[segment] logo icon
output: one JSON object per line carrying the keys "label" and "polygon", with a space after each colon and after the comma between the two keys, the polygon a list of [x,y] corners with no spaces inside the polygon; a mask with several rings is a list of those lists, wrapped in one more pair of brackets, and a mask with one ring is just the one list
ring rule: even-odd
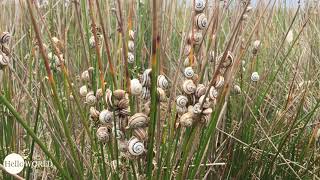
{"label": "logo icon", "polygon": [[14,153],[12,153],[8,155],[4,158],[3,165],[6,171],[11,174],[16,174],[20,173],[23,169],[25,164],[23,157],[18,154]]}

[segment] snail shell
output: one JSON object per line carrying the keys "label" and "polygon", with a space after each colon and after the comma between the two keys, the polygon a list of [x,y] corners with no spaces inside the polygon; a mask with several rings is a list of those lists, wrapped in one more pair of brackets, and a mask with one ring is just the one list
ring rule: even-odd
{"label": "snail shell", "polygon": [[177,113],[179,114],[183,114],[187,112],[189,110],[185,107],[187,106],[180,107],[182,106],[176,106]]}
{"label": "snail shell", "polygon": [[213,111],[212,108],[208,108],[204,110],[203,111],[202,113],[206,115],[210,115]]}
{"label": "snail shell", "polygon": [[216,77],[218,78],[215,80],[215,85],[214,85],[216,89],[221,89],[219,88],[223,87],[224,83],[224,77],[220,75]]}
{"label": "snail shell", "polygon": [[183,87],[182,85],[184,91],[186,94],[190,94],[194,93],[196,89],[196,85],[194,84],[192,80],[186,80],[185,82],[184,80]]}
{"label": "snail shell", "polygon": [[135,42],[131,40],[129,41],[128,42],[128,49],[130,52],[134,52],[135,47],[134,43]]}
{"label": "snail shell", "polygon": [[97,99],[94,95],[93,91],[89,92],[86,96],[86,103],[91,106],[95,104],[97,101]]}
{"label": "snail shell", "polygon": [[255,42],[254,40],[252,52],[253,54],[257,54],[258,51],[260,46],[261,42],[260,40],[256,40]]}
{"label": "snail shell", "polygon": [[235,93],[240,94],[241,93],[241,89],[239,85],[234,85],[233,89]]}
{"label": "snail shell", "polygon": [[112,91],[109,89],[107,89],[105,93],[105,101],[106,101],[108,106],[113,107],[112,98]]}
{"label": "snail shell", "polygon": [[125,140],[119,140],[118,143],[118,147],[120,152],[126,152],[128,149],[128,142]]}
{"label": "snail shell", "polygon": [[164,75],[159,75],[158,78],[157,83],[158,87],[159,87],[163,89],[167,89],[169,85],[169,83],[167,79]]}
{"label": "snail shell", "polygon": [[99,129],[98,129],[96,134],[98,139],[100,142],[104,142],[104,143],[109,141],[110,139],[110,129],[109,131],[108,127],[101,126],[103,127],[99,127]]}
{"label": "snail shell", "polygon": [[131,94],[136,95],[140,95],[142,91],[142,86],[139,81],[138,79],[132,79],[131,82]]}
{"label": "snail shell", "polygon": [[125,137],[124,133],[119,129],[118,128],[114,128],[114,125],[112,128],[113,135],[117,135],[116,136],[115,138],[121,140],[119,139],[124,139]]}
{"label": "snail shell", "polygon": [[11,34],[8,32],[2,32],[1,36],[0,37],[0,42],[1,44],[5,44],[8,43],[11,38]]}
{"label": "snail shell", "polygon": [[129,118],[128,124],[128,128],[133,128],[133,129],[135,128],[144,127],[146,126],[148,122],[148,118],[145,114],[141,113],[137,113],[135,114]]}
{"label": "snail shell", "polygon": [[180,117],[180,122],[181,126],[186,127],[190,127],[193,123],[193,114],[190,112],[188,112],[184,114]]}
{"label": "snail shell", "polygon": [[7,56],[0,54],[0,70],[1,68],[2,67],[7,66],[9,61]]}
{"label": "snail shell", "polygon": [[149,99],[150,97],[150,91],[147,87],[143,87],[142,90],[141,97],[144,99]]}
{"label": "snail shell", "polygon": [[165,102],[167,99],[165,91],[161,88],[157,88],[157,92],[160,102]]}
{"label": "snail shell", "polygon": [[147,139],[147,133],[145,129],[143,128],[137,128],[133,130],[133,135],[139,139],[139,140],[144,141]]}
{"label": "snail shell", "polygon": [[128,142],[128,150],[130,154],[134,156],[138,156],[144,153],[145,151],[145,149],[143,143],[139,141],[139,139],[135,137],[132,137]]}
{"label": "snail shell", "polygon": [[103,124],[111,123],[113,119],[113,113],[111,111],[107,110],[103,110],[102,112],[101,110],[99,117],[99,121]]}
{"label": "snail shell", "polygon": [[133,53],[129,52],[128,53],[128,63],[130,64],[134,63],[134,58],[135,58]]}
{"label": "snail shell", "polygon": [[208,89],[204,86],[206,85],[200,84],[199,83],[196,89],[195,95],[199,98],[200,97],[206,93],[206,89]]}
{"label": "snail shell", "polygon": [[259,72],[253,72],[251,76],[251,80],[254,82],[255,82],[259,81],[260,77],[258,73]]}
{"label": "snail shell", "polygon": [[125,91],[121,89],[118,89],[113,92],[113,97],[114,97],[119,100],[123,99],[125,97],[126,93]]}
{"label": "snail shell", "polygon": [[200,106],[201,108],[201,104],[200,103],[196,103],[193,107],[193,113],[196,114],[200,114],[202,110],[201,110]]}
{"label": "snail shell", "polygon": [[94,118],[99,118],[99,116],[100,112],[94,107],[90,107],[90,116]]}
{"label": "snail shell", "polygon": [[199,99],[199,103],[202,104],[203,102],[203,108],[209,108],[211,104],[210,101],[210,100],[207,96],[205,99],[205,95],[202,95]]}
{"label": "snail shell", "polygon": [[[231,52],[229,51],[228,51],[226,59],[223,61],[222,65],[224,68],[228,68],[229,67],[233,64],[234,60],[234,58]],[[218,60],[219,59],[220,62],[223,56],[223,53],[219,56]]]}
{"label": "snail shell", "polygon": [[204,13],[201,13],[197,15],[196,18],[196,24],[198,28],[202,30],[206,28],[208,24],[207,18],[206,17]]}
{"label": "snail shell", "polygon": [[135,32],[133,30],[129,30],[129,36],[130,40],[132,40],[133,41],[135,36]]}
{"label": "snail shell", "polygon": [[218,92],[215,88],[215,87],[212,86],[209,91],[209,95],[210,99],[215,100],[218,96]]}
{"label": "snail shell", "polygon": [[203,36],[201,32],[200,31],[196,31],[198,32],[195,32],[193,36],[194,44],[198,45],[202,42]]}
{"label": "snail shell", "polygon": [[195,11],[200,12],[202,12],[204,9],[206,5],[206,1],[204,0],[196,0],[195,3]]}
{"label": "snail shell", "polygon": [[151,101],[148,101],[148,102],[144,104],[144,113],[147,115],[149,115],[150,111],[150,107]]}
{"label": "snail shell", "polygon": [[97,88],[96,95],[97,99],[101,99],[99,98],[103,97],[103,92],[101,88],[99,88],[98,90]]}
{"label": "snail shell", "polygon": [[85,71],[81,74],[81,79],[84,81],[89,81],[90,79],[89,71],[87,70]]}
{"label": "snail shell", "polygon": [[194,72],[192,68],[193,67],[187,67],[186,69],[185,67],[184,73],[185,77],[189,79],[190,79],[194,76]]}
{"label": "snail shell", "polygon": [[118,107],[121,109],[127,109],[129,106],[129,100],[125,98],[123,99],[121,99],[118,104]]}
{"label": "snail shell", "polygon": [[188,102],[188,98],[186,96],[180,95],[179,95],[176,100],[177,105],[180,107],[186,107]]}
{"label": "snail shell", "polygon": [[152,70],[150,69],[146,69],[143,74],[142,77],[142,86],[150,86],[151,82],[151,80],[150,75]]}
{"label": "snail shell", "polygon": [[78,92],[80,92],[80,96],[85,97],[87,95],[88,91],[86,86],[85,85],[80,87],[80,91]]}

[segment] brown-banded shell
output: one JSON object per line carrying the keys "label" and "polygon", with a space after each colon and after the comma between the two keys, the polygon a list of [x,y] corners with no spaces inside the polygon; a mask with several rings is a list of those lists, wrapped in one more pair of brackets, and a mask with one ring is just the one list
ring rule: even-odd
{"label": "brown-banded shell", "polygon": [[103,124],[107,124],[112,122],[113,120],[113,112],[112,112],[108,110],[104,110],[100,112],[99,117],[99,121]]}
{"label": "brown-banded shell", "polygon": [[165,102],[167,99],[165,91],[161,88],[157,88],[157,94],[159,98],[160,102]]}
{"label": "brown-banded shell", "polygon": [[81,86],[79,92],[80,92],[80,96],[83,97],[85,97],[87,95],[88,91],[86,86],[84,85],[85,86]]}
{"label": "brown-banded shell", "polygon": [[115,138],[119,140],[123,140],[125,137],[124,133],[119,129],[117,128],[115,129],[113,125],[112,130],[113,135],[115,135]]}
{"label": "brown-banded shell", "polygon": [[201,108],[201,104],[200,103],[196,103],[193,107],[193,113],[196,114],[200,114],[202,110],[201,110],[200,106]]}
{"label": "brown-banded shell", "polygon": [[159,87],[165,90],[166,89],[169,87],[169,83],[167,79],[164,75],[159,75],[158,78],[157,83],[158,87]]}
{"label": "brown-banded shell", "polygon": [[91,106],[95,104],[97,101],[97,99],[94,94],[92,90],[91,92],[89,92],[86,96],[86,103]]}
{"label": "brown-banded shell", "polygon": [[204,13],[201,13],[197,15],[196,18],[196,24],[198,28],[202,30],[206,28],[208,24],[207,18],[206,17]]}
{"label": "brown-banded shell", "polygon": [[200,119],[200,122],[203,123],[207,124],[208,123],[210,119],[210,115],[202,115]]}
{"label": "brown-banded shell", "polygon": [[11,38],[11,34],[8,32],[2,32],[0,36],[0,43],[3,44],[4,44],[8,43]]}
{"label": "brown-banded shell", "polygon": [[125,140],[119,140],[118,143],[118,148],[120,152],[127,152],[128,148],[128,142]]}
{"label": "brown-banded shell", "polygon": [[183,95],[179,95],[176,99],[176,102],[178,106],[182,107],[186,107],[186,106],[188,102],[188,98],[187,97]]}
{"label": "brown-banded shell", "polygon": [[145,129],[143,128],[135,128],[133,131],[133,135],[139,139],[139,140],[144,141],[146,140],[148,136],[147,137],[147,133]]}
{"label": "brown-banded shell", "polygon": [[[224,68],[228,68],[229,67],[233,64],[234,60],[234,58],[230,50],[229,52],[228,50],[226,59],[223,60],[222,65]],[[220,62],[223,56],[223,53],[219,56],[218,61]]]}
{"label": "brown-banded shell", "polygon": [[206,89],[205,85],[202,84],[198,84],[196,90],[195,94],[198,98],[205,94],[206,92],[207,87]]}
{"label": "brown-banded shell", "polygon": [[186,94],[191,94],[195,92],[196,88],[196,86],[192,80],[185,80],[182,86],[183,90]]}
{"label": "brown-banded shell", "polygon": [[218,75],[215,81],[214,86],[216,89],[219,89],[223,87],[224,83],[224,77],[220,75]]}
{"label": "brown-banded shell", "polygon": [[138,156],[144,153],[145,152],[145,148],[143,143],[137,138],[136,137],[132,137],[128,142],[128,150],[130,154],[134,156]]}
{"label": "brown-banded shell", "polygon": [[137,113],[135,114],[129,118],[128,124],[128,128],[133,128],[131,129],[142,127],[146,127],[148,123],[148,117],[143,113]]}
{"label": "brown-banded shell", "polygon": [[125,91],[121,89],[118,89],[113,92],[113,97],[114,97],[119,100],[123,99],[125,97],[126,93]]}
{"label": "brown-banded shell", "polygon": [[191,112],[187,112],[180,117],[180,122],[181,126],[185,127],[189,127],[192,126],[193,122],[193,114]]}
{"label": "brown-banded shell", "polygon": [[106,101],[108,106],[111,107],[113,107],[112,96],[112,91],[109,89],[107,89],[105,93],[105,101]]}
{"label": "brown-banded shell", "polygon": [[182,114],[186,113],[187,112],[187,108],[185,106],[181,107],[182,106],[176,106],[176,109],[177,113],[181,115]]}
{"label": "brown-banded shell", "polygon": [[209,91],[209,98],[213,100],[215,100],[218,96],[218,92],[215,87],[211,86],[211,87]]}
{"label": "brown-banded shell", "polygon": [[198,45],[202,42],[203,36],[201,31],[196,31],[193,36],[193,38],[194,44]]}
{"label": "brown-banded shell", "polygon": [[184,55],[187,56],[191,53],[192,46],[190,44],[186,44],[188,45],[185,45],[184,51]]}
{"label": "brown-banded shell", "polygon": [[138,79],[132,79],[131,82],[131,87],[130,85],[131,89],[131,94],[136,95],[140,95],[142,91],[142,86],[139,81]]}
{"label": "brown-banded shell", "polygon": [[129,65],[130,64],[134,63],[135,58],[133,53],[132,52],[128,52],[128,58],[127,56],[128,60]]}
{"label": "brown-banded shell", "polygon": [[99,118],[99,116],[100,112],[94,107],[90,107],[90,116],[94,118]]}
{"label": "brown-banded shell", "polygon": [[129,107],[129,100],[126,98],[121,99],[118,103],[118,108],[123,109],[125,109]]}
{"label": "brown-banded shell", "polygon": [[143,74],[142,77],[142,84],[141,82],[142,86],[150,86],[151,84],[151,76],[150,78],[151,72],[153,70],[150,69],[146,69]]}
{"label": "brown-banded shell", "polygon": [[102,126],[103,127],[99,127],[96,134],[98,139],[100,142],[104,142],[104,143],[109,141],[110,139],[110,129],[108,127]]}
{"label": "brown-banded shell", "polygon": [[199,103],[200,105],[203,104],[203,108],[209,108],[211,104],[210,101],[209,97],[206,97],[205,99],[205,95],[202,95],[199,99]]}
{"label": "brown-banded shell", "polygon": [[195,0],[195,11],[200,12],[202,12],[206,6],[206,0]]}
{"label": "brown-banded shell", "polygon": [[150,98],[150,91],[147,87],[143,87],[142,90],[141,97],[146,100]]}

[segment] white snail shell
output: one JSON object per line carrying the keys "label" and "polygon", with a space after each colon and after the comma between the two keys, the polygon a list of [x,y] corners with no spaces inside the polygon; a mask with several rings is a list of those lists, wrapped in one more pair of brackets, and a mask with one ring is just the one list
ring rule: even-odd
{"label": "white snail shell", "polygon": [[85,86],[81,86],[80,89],[80,96],[85,97],[87,95],[88,91],[86,86],[84,85]]}
{"label": "white snail shell", "polygon": [[[223,62],[222,65],[224,68],[228,68],[229,67],[233,64],[234,60],[234,58],[231,52],[232,51],[228,51],[227,53],[227,57],[226,58]],[[223,53],[219,56],[218,60],[219,59],[220,62],[223,56]]]}
{"label": "white snail shell", "polygon": [[84,81],[89,81],[90,79],[89,71],[87,70],[85,71],[81,74],[81,79]]}
{"label": "white snail shell", "polygon": [[131,94],[136,95],[140,95],[142,91],[142,86],[138,79],[132,79],[131,82]]}
{"label": "white snail shell", "polygon": [[161,88],[157,88],[157,92],[160,102],[165,102],[167,99],[165,91]]}
{"label": "white snail shell", "polygon": [[203,102],[203,108],[209,108],[211,103],[210,102],[210,101],[209,97],[206,97],[205,99],[205,95],[202,95],[199,99],[199,103],[202,104]]}
{"label": "white snail shell", "polygon": [[196,0],[195,3],[195,11],[200,12],[202,12],[204,9],[206,5],[206,1],[204,0]]}
{"label": "white snail shell", "polygon": [[130,154],[134,156],[138,156],[144,153],[145,149],[143,143],[139,141],[139,139],[135,137],[131,138],[128,142],[128,150]]}
{"label": "white snail shell", "polygon": [[198,31],[196,32],[195,32],[193,36],[194,44],[199,45],[202,41],[203,36],[201,32],[202,31]]}
{"label": "white snail shell", "polygon": [[86,96],[86,103],[91,106],[95,104],[97,101],[97,99],[94,94],[92,90],[91,92],[89,92]]}
{"label": "white snail shell", "polygon": [[204,13],[201,13],[197,15],[196,18],[196,23],[199,29],[201,29],[201,30],[206,28],[208,24],[207,18],[206,17]]}
{"label": "white snail shell", "polygon": [[210,99],[215,100],[218,96],[218,92],[215,87],[212,86],[209,91],[209,95]]}
{"label": "white snail shell", "polygon": [[188,112],[184,114],[180,117],[180,122],[181,126],[186,127],[190,127],[193,123],[193,114],[190,112]]}
{"label": "white snail shell", "polygon": [[96,118],[98,118],[100,113],[95,107],[90,107],[90,113],[91,117]]}
{"label": "white snail shell", "polygon": [[1,68],[2,67],[7,66],[9,61],[7,56],[0,54],[0,70]]}
{"label": "white snail shell", "polygon": [[103,124],[111,123],[113,119],[113,113],[111,111],[107,110],[104,110],[100,112],[99,117],[99,121]]}
{"label": "white snail shell", "polygon": [[158,78],[157,83],[158,87],[162,88],[163,89],[167,89],[169,87],[169,83],[167,79],[164,75],[159,75]]}
{"label": "white snail shell", "polygon": [[150,69],[146,69],[143,74],[142,77],[142,86],[150,86],[151,82],[150,74],[152,70]]}
{"label": "white snail shell", "polygon": [[147,139],[147,133],[145,129],[143,128],[137,128],[133,130],[133,135],[139,139],[139,140],[144,141]]}
{"label": "white snail shell", "polygon": [[190,94],[194,93],[196,89],[196,85],[194,84],[192,80],[186,80],[185,82],[184,80],[183,86],[182,84],[183,89],[186,94]]}
{"label": "white snail shell", "polygon": [[188,110],[185,106],[181,107],[182,106],[176,106],[176,110],[178,114],[183,114],[187,112]]}
{"label": "white snail shell", "polygon": [[241,93],[241,89],[239,85],[234,85],[233,89],[235,93],[240,94]]}
{"label": "white snail shell", "polygon": [[103,97],[103,92],[101,88],[99,88],[98,90],[97,88],[96,95],[97,99],[101,99],[99,98]]}
{"label": "white snail shell", "polygon": [[208,115],[209,115],[213,112],[212,108],[208,108],[203,110],[203,114]]}
{"label": "white snail shell", "polygon": [[96,135],[97,133],[97,137],[99,141],[104,142],[108,142],[110,138],[110,133],[108,127],[107,127],[101,126],[103,127],[99,127],[99,130],[98,128]]}
{"label": "white snail shell", "polygon": [[145,127],[148,123],[148,117],[143,113],[137,113],[135,114],[129,118],[128,124],[128,128],[132,128],[135,129],[133,128]]}
{"label": "white snail shell", "polygon": [[134,40],[135,34],[136,33],[132,30],[129,30],[129,36],[130,40]]}
{"label": "white snail shell", "polygon": [[210,119],[210,115],[202,115],[200,119],[200,122],[207,124],[208,123]]}
{"label": "white snail shell", "polygon": [[206,93],[206,89],[208,89],[204,86],[206,85],[200,84],[199,83],[196,89],[195,95],[199,98],[200,97]]}
{"label": "white snail shell", "polygon": [[185,67],[184,73],[185,77],[189,79],[190,79],[194,76],[194,72],[192,68],[193,67],[187,67],[186,69]]}
{"label": "white snail shell", "polygon": [[188,98],[186,96],[180,95],[176,98],[176,102],[178,106],[182,107],[186,107],[188,102]]}
{"label": "white snail shell", "polygon": [[134,43],[135,42],[131,40],[129,41],[128,42],[128,49],[130,52],[134,52],[135,47]]}
{"label": "white snail shell", "polygon": [[149,99],[150,97],[150,91],[147,87],[143,87],[142,90],[141,97],[144,99]]}
{"label": "white snail shell", "polygon": [[128,62],[129,64],[133,64],[135,59],[134,54],[130,52],[128,52],[128,56],[127,59],[128,57]]}
{"label": "white snail shell", "polygon": [[193,113],[196,114],[200,114],[202,110],[201,110],[200,106],[201,108],[201,104],[200,103],[196,103],[193,107]]}
{"label": "white snail shell", "polygon": [[251,80],[254,82],[255,82],[259,81],[260,77],[258,73],[259,72],[253,72],[251,76]]}
{"label": "white snail shell", "polygon": [[224,83],[224,77],[220,75],[218,75],[215,81],[215,85],[214,85],[216,89],[221,89],[219,88],[223,87]]}
{"label": "white snail shell", "polygon": [[11,34],[8,32],[2,32],[2,33],[0,37],[0,43],[3,44],[8,43],[11,38]]}

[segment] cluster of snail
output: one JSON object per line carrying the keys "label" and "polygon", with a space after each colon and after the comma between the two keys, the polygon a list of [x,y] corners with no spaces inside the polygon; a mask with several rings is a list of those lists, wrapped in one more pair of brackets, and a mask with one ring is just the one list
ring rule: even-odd
{"label": "cluster of snail", "polygon": [[135,60],[134,51],[135,47],[134,40],[134,36],[135,34],[133,30],[129,30],[129,34],[128,49],[128,58],[127,56],[128,63],[133,64]]}
{"label": "cluster of snail", "polygon": [[2,32],[0,35],[0,49],[1,47],[0,52],[0,70],[4,68],[8,65],[9,61],[9,57],[7,56],[9,56],[8,47],[7,48],[10,39],[11,37],[10,33],[8,32]]}

